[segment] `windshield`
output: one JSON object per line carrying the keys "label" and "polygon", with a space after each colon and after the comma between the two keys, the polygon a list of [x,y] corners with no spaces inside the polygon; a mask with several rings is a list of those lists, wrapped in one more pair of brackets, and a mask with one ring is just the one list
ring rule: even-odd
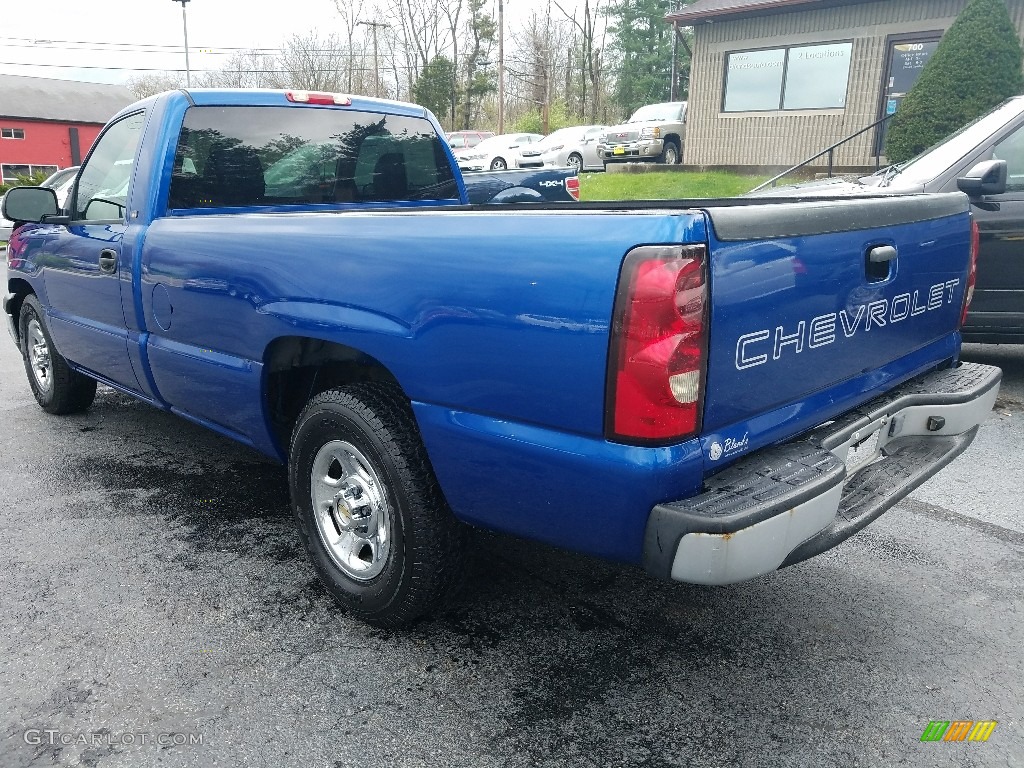
{"label": "windshield", "polygon": [[41,187],[56,187],[64,183],[70,178],[74,177],[78,170],[78,166],[74,166],[66,169],[59,170],[51,175],[40,184]]}
{"label": "windshield", "polygon": [[928,183],[976,149],[984,141],[1003,126],[1024,111],[1024,99],[1016,98],[1004,103],[989,113],[984,115],[899,167],[899,172],[893,176],[888,186],[893,187],[916,186]]}
{"label": "windshield", "polygon": [[573,127],[574,128],[564,128],[556,131],[550,134],[538,142],[538,146],[542,146],[546,147],[562,143],[578,140],[581,129]]}
{"label": "windshield", "polygon": [[647,121],[671,121],[679,119],[681,103],[662,103],[642,107],[635,112],[627,122],[631,123]]}
{"label": "windshield", "polygon": [[474,149],[480,152],[491,152],[506,148],[508,144],[515,143],[509,135],[500,135],[486,139],[475,145]]}
{"label": "windshield", "polygon": [[512,145],[520,146],[531,143],[531,134],[504,134],[492,137],[482,141],[474,147],[475,153],[491,153],[501,151],[507,149]]}

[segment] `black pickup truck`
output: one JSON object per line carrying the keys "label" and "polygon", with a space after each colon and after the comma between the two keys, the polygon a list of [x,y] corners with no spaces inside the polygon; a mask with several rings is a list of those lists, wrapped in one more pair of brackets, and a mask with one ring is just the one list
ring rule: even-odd
{"label": "black pickup truck", "polygon": [[972,213],[980,228],[980,247],[974,296],[962,333],[964,340],[985,343],[1024,343],[1024,95],[1007,100],[985,115],[906,163],[893,165],[860,179],[833,179],[792,186],[779,187],[759,194],[812,195],[862,194],[889,191],[899,193],[964,191],[970,197]]}

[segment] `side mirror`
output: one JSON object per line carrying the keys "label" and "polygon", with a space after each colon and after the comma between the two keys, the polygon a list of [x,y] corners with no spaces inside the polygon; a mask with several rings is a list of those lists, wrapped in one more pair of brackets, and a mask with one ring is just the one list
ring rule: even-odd
{"label": "side mirror", "polygon": [[32,186],[11,188],[4,196],[2,210],[3,216],[12,221],[20,222],[43,223],[45,218],[49,216],[56,216],[59,212],[56,195],[54,189]]}
{"label": "side mirror", "polygon": [[1004,193],[1007,187],[1008,168],[1006,160],[990,160],[978,163],[969,170],[965,176],[957,178],[957,188],[971,197],[979,197],[987,195],[996,195]]}

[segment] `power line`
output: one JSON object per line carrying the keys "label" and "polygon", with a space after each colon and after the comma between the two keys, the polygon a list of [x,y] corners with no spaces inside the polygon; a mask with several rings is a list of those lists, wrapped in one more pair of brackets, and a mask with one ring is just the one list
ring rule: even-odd
{"label": "power line", "polygon": [[[185,73],[185,68],[126,67],[68,64],[35,64],[20,62],[0,62],[0,66],[12,66],[74,69],[122,71]],[[239,70],[217,69],[193,69],[194,72],[234,74],[292,74],[288,71],[277,69],[251,69]],[[333,74],[347,73],[349,68],[331,68],[303,69],[304,72],[320,74],[335,73]],[[419,71],[418,66],[396,65],[387,68],[405,71]],[[373,67],[355,67],[350,71],[357,72],[370,72],[375,71]]]}
{"label": "power line", "polygon": [[[182,49],[180,45],[177,49],[156,49],[100,47],[87,44],[63,46],[59,45],[16,43],[0,43],[5,48],[22,48],[26,49],[80,51],[108,53],[135,53],[165,55],[180,54]],[[192,48],[194,50],[209,55],[233,55],[239,52],[225,49]],[[272,49],[259,49],[254,51],[258,55],[271,55],[264,52]],[[280,49],[273,49],[273,53],[280,52]],[[251,51],[249,49],[245,49],[246,54]]]}
{"label": "power line", "polygon": [[[55,48],[65,45],[86,45],[119,50],[150,50],[176,53],[181,51],[181,45],[174,45],[142,43],[123,43],[100,41],[60,40],[45,38],[9,37],[0,36],[0,45],[7,47],[15,46],[22,47],[32,47]],[[278,48],[226,46],[194,46],[198,48],[225,51],[257,51],[278,52],[282,50]],[[5,41],[14,41],[9,43]]]}

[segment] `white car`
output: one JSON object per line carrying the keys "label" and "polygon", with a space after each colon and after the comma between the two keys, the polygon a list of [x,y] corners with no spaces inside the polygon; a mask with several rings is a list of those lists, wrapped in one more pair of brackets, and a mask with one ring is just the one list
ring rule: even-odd
{"label": "white car", "polygon": [[[39,186],[53,188],[57,196],[58,207],[63,208],[80,166],[74,166],[56,172],[43,181]],[[6,218],[0,212],[0,243],[7,243],[12,233],[14,223]],[[0,195],[0,206],[2,206],[3,195]]]}
{"label": "white car", "polygon": [[538,142],[544,137],[539,134],[529,133],[518,133],[514,134],[503,134],[486,139],[465,153],[460,153],[455,157],[462,172],[483,171],[499,171],[508,169],[518,155],[521,147]]}
{"label": "white car", "polygon": [[[8,219],[6,219],[0,212],[0,243],[6,244],[12,233],[14,223]],[[0,195],[0,206],[2,206],[3,199],[3,195]],[[2,207],[0,207],[0,211],[2,211]]]}
{"label": "white car", "polygon": [[564,167],[573,167],[578,173],[583,170],[603,170],[603,162],[597,153],[597,139],[607,126],[578,126],[561,129],[549,135],[542,140],[521,150],[516,162],[517,168]]}
{"label": "white car", "polygon": [[65,169],[58,170],[42,182],[40,186],[53,188],[57,196],[58,207],[63,209],[67,200],[68,195],[73,184],[78,174],[79,166],[73,166]]}

